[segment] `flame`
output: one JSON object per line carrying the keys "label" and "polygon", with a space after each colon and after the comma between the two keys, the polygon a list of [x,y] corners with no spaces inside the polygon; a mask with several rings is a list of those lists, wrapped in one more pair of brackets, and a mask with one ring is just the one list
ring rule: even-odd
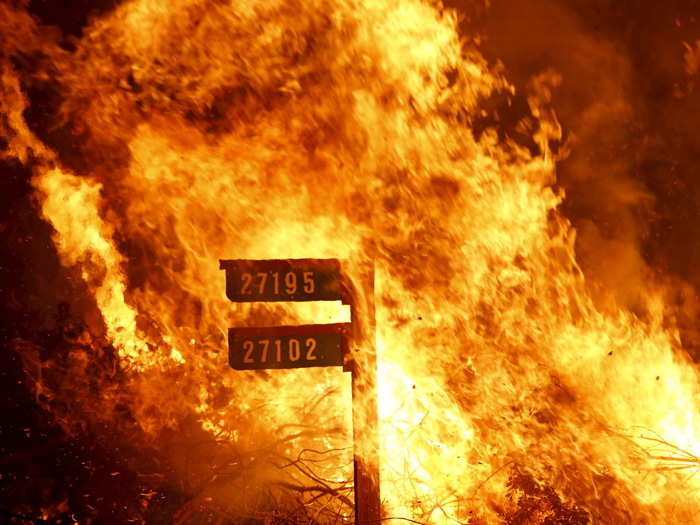
{"label": "flame", "polygon": [[58,250],[62,253],[65,264],[81,267],[81,275],[93,292],[107,327],[108,336],[118,350],[121,359],[137,368],[151,365],[153,356],[145,355],[148,349],[136,331],[136,311],[125,302],[125,280],[121,267],[123,258],[113,245],[113,234],[108,224],[103,222],[98,212],[100,185],[91,181],[77,178],[57,170],[52,170],[35,179],[36,188],[45,193],[42,205],[43,212],[55,225],[62,227],[55,238]]}
{"label": "flame", "polygon": [[[65,165],[47,149],[33,182],[64,266],[78,269],[101,313],[107,340],[116,349],[123,378],[100,403],[111,409],[90,418],[117,417],[114,406],[126,406],[148,443],[193,417],[200,429],[237,452],[256,483],[271,482],[298,491],[315,520],[350,519],[350,379],[338,369],[236,372],[226,366],[224,333],[230,325],[348,321],[348,311],[340,304],[233,305],[226,300],[219,258],[342,258],[353,276],[367,262],[377,268],[376,294],[382,497],[386,516],[435,523],[545,523],[566,514],[573,523],[698,523],[698,478],[692,477],[700,451],[696,437],[700,422],[698,377],[675,332],[665,324],[666,308],[650,285],[645,316],[594,304],[574,255],[575,232],[557,210],[565,195],[553,188],[557,160],[547,146],[561,131],[547,104],[558,75],[549,72],[534,81],[530,108],[539,125],[532,134],[542,153],[534,154],[487,131],[477,139],[470,126],[484,96],[513,88],[458,38],[456,15],[434,3],[411,0],[331,0],[228,3],[180,0],[159,3],[131,0],[92,22],[71,53],[55,51],[55,76],[62,94],[61,117],[81,139],[86,164]],[[233,498],[237,481],[219,472],[206,493],[244,513],[246,502]],[[300,460],[315,454],[312,473]],[[13,110],[11,122],[19,128],[21,111]],[[20,84],[3,79],[17,94]],[[19,145],[14,156],[27,160]],[[25,133],[24,143],[39,141]]]}

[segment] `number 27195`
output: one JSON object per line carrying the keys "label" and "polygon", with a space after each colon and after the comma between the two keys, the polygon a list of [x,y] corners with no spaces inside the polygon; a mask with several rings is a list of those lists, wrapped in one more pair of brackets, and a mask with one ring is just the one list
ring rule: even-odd
{"label": "number 27195", "polygon": [[260,272],[252,273],[246,272],[241,274],[241,294],[246,295],[271,293],[275,295],[283,294],[292,295],[299,293],[313,294],[315,291],[314,271],[293,272],[295,271],[281,272],[275,271],[273,272]]}

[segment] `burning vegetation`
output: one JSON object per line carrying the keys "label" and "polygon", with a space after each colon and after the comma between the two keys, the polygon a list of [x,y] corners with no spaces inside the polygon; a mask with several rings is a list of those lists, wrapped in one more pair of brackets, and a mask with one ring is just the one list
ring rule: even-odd
{"label": "burning vegetation", "polygon": [[[0,0],[0,158],[8,192],[2,225],[8,238],[1,277],[6,294],[3,352],[10,401],[0,467],[0,521],[66,523],[353,523],[353,435],[349,376],[339,367],[239,371],[227,366],[227,328],[349,322],[350,312],[341,302],[231,303],[219,259],[341,259],[354,283],[356,302],[375,302],[382,518],[389,522],[491,524],[696,524],[700,514],[700,385],[695,357],[698,282],[643,243],[649,231],[637,223],[667,205],[655,205],[652,188],[627,173],[636,161],[625,134],[608,130],[611,123],[632,121],[641,102],[625,98],[634,70],[606,40],[588,37],[573,14],[584,8],[539,1],[523,12],[523,21],[543,10],[575,34],[575,49],[614,73],[600,80],[601,103],[582,86],[568,87],[573,72],[564,60],[534,70],[520,67],[519,45],[498,29],[506,14],[523,2],[467,3],[451,7],[425,0],[167,0],[128,0],[59,14],[32,2]],[[700,34],[695,19],[680,8],[675,27],[694,27],[675,43],[683,75],[673,88],[673,99],[697,109]],[[664,140],[638,132],[648,152],[661,150]],[[359,285],[368,266],[375,268],[374,291]],[[581,120],[562,127],[555,106]],[[688,124],[684,144],[698,144]],[[618,154],[603,149],[597,140],[620,147]],[[28,441],[16,438],[15,418]],[[503,51],[505,66],[489,55]]]}

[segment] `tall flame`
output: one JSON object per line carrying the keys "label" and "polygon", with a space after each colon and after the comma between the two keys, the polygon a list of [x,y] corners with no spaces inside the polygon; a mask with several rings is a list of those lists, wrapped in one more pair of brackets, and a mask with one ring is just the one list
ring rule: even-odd
{"label": "tall flame", "polygon": [[[589,295],[573,249],[575,232],[556,209],[565,196],[553,189],[556,159],[547,144],[561,132],[546,103],[557,75],[548,73],[534,82],[530,108],[539,125],[532,136],[541,150],[537,155],[488,131],[477,138],[471,128],[483,96],[512,88],[474,51],[459,43],[456,15],[435,3],[412,0],[345,0],[218,2],[200,0],[130,1],[91,23],[73,52],[55,51],[53,69],[62,96],[61,117],[81,139],[82,162],[45,159],[34,180],[44,216],[54,226],[56,247],[65,266],[78,267],[96,302],[124,373],[112,406],[125,406],[150,441],[194,416],[201,428],[237,451],[260,480],[296,489],[317,520],[350,517],[349,380],[337,369],[237,372],[226,367],[224,331],[232,325],[347,321],[343,305],[232,305],[226,300],[219,258],[342,257],[354,268],[369,261],[376,269],[382,493],[386,516],[438,523],[549,523],[566,515],[569,523],[697,523],[699,480],[689,475],[700,450],[696,437],[700,422],[698,376],[664,319],[664,305],[650,288],[645,318],[620,310],[598,308]],[[232,497],[237,481],[228,478],[206,493],[242,510],[246,503]],[[316,453],[311,475],[297,460]],[[114,410],[90,417],[116,417]]]}

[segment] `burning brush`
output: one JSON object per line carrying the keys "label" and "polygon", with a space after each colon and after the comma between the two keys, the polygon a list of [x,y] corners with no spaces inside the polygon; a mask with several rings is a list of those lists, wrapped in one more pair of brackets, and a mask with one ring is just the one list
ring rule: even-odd
{"label": "burning brush", "polygon": [[[110,523],[335,523],[616,524],[698,523],[697,465],[700,387],[696,367],[684,349],[665,285],[646,281],[618,302],[596,288],[577,260],[576,231],[562,211],[567,204],[556,171],[577,141],[565,141],[552,105],[566,76],[547,69],[516,92],[502,68],[489,65],[472,40],[461,39],[457,12],[428,0],[276,0],[272,1],[126,0],[97,11],[71,36],[41,23],[26,2],[0,2],[0,158],[22,187],[28,225],[40,241],[31,262],[32,323],[10,307],[15,325],[6,355],[22,365],[21,380],[31,392],[30,407],[52,421],[50,457],[68,457],[30,505],[16,478],[8,480],[0,510],[11,522]],[[355,306],[376,304],[376,354],[344,348],[347,324],[355,321],[343,293],[319,296],[318,268],[253,268],[238,273],[240,292],[266,300],[230,302],[219,261],[282,261],[343,260]],[[381,496],[371,519],[354,510],[363,464],[377,465]],[[368,354],[376,358],[377,378],[354,385],[342,367],[365,366]],[[633,440],[608,429],[650,428],[658,437]],[[351,408],[351,392],[376,390],[376,411],[365,400]],[[378,444],[354,448],[378,419]],[[373,287],[363,285],[363,267],[376,269]],[[629,452],[644,444],[653,446],[645,456]],[[333,326],[321,334],[298,326]],[[520,111],[510,135],[506,118]]]}

